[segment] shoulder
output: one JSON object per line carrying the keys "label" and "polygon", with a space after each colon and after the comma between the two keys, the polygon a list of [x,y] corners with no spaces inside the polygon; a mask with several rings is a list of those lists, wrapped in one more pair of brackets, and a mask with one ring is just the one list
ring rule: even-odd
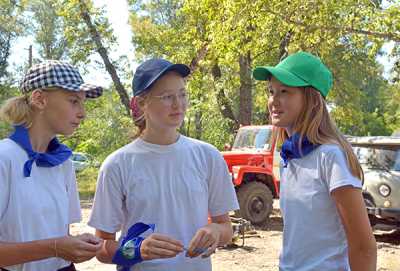
{"label": "shoulder", "polygon": [[102,164],[101,169],[108,168],[112,168],[117,167],[123,164],[129,159],[133,157],[138,153],[138,149],[136,145],[136,140],[135,140],[130,143],[116,150],[106,157],[106,158]]}
{"label": "shoulder", "polygon": [[344,151],[339,145],[333,144],[322,144],[321,146],[316,149],[317,154],[323,159],[328,159],[328,160],[340,158],[344,157]]}
{"label": "shoulder", "polygon": [[187,149],[190,149],[205,153],[209,155],[214,155],[221,156],[221,155],[218,149],[214,146],[213,145],[203,141],[188,137],[184,136],[182,136],[182,140],[184,145]]}
{"label": "shoulder", "polygon": [[11,161],[17,159],[15,158],[21,156],[26,155],[26,154],[20,146],[19,146],[13,141],[10,139],[7,138],[0,140],[0,161],[5,161],[9,160]]}

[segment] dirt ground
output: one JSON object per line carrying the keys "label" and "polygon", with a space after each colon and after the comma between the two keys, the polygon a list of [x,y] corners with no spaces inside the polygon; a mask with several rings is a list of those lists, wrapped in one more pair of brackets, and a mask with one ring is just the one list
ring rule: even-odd
{"label": "dirt ground", "polygon": [[[213,270],[218,271],[255,271],[261,270],[270,271],[279,270],[278,265],[279,251],[280,253],[282,238],[282,220],[277,209],[275,209],[269,225],[267,229],[257,229],[255,233],[245,238],[243,247],[242,240],[238,239],[232,247],[219,249],[212,257]],[[378,271],[400,271],[400,232],[394,232],[390,233],[386,232],[375,231],[375,235],[378,245]],[[82,223],[72,225],[72,234],[77,234],[87,232],[93,233],[93,229],[86,225],[90,211],[91,204],[87,202],[82,203],[83,213],[83,218]],[[115,270],[114,266],[100,263],[95,258],[90,261],[76,265],[79,271],[87,271],[91,270],[102,271],[108,271]]]}

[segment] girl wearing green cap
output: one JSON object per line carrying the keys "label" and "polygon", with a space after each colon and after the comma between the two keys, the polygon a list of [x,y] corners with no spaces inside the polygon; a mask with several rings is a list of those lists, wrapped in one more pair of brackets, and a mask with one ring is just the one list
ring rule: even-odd
{"label": "girl wearing green cap", "polygon": [[358,270],[363,271],[376,270],[376,244],[368,218],[361,191],[363,172],[350,145],[340,133],[328,114],[325,98],[332,86],[332,74],[320,59],[309,53],[299,52],[290,56],[275,66],[258,67],[252,72],[256,80],[266,80],[269,93],[268,108],[272,124],[278,127],[276,135],[278,143],[282,144],[281,156],[282,160],[280,172],[281,179],[280,206],[284,222],[283,239],[283,247],[280,257],[280,271],[333,270]]}

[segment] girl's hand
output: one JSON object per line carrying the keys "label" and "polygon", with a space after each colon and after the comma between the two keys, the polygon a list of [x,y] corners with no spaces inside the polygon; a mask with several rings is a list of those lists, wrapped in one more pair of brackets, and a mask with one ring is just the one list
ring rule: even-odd
{"label": "girl's hand", "polygon": [[77,263],[83,262],[89,260],[95,256],[97,251],[101,249],[103,241],[99,238],[87,233],[81,235],[75,236],[68,236],[56,239],[55,240],[55,256],[72,262]]}
{"label": "girl's hand", "polygon": [[201,255],[204,257],[209,257],[213,253],[214,253],[219,243],[220,239],[221,232],[218,224],[214,223],[211,223],[199,229],[194,236],[189,245],[187,255],[192,258]]}
{"label": "girl's hand", "polygon": [[183,244],[179,241],[168,237],[164,235],[154,233],[150,235],[150,236],[143,240],[140,248],[141,256],[143,260],[147,260],[163,258],[171,258],[182,252],[183,252]]}

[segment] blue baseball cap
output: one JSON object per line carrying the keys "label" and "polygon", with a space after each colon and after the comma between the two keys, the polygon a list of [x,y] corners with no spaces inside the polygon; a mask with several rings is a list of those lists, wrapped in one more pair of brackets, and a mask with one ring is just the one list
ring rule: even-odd
{"label": "blue baseball cap", "polygon": [[157,59],[150,59],[142,63],[136,70],[132,83],[133,95],[137,96],[146,92],[152,85],[154,83],[167,72],[172,71],[179,73],[183,77],[187,77],[190,73],[190,69],[187,65],[181,64],[174,64],[164,59],[159,58]]}

